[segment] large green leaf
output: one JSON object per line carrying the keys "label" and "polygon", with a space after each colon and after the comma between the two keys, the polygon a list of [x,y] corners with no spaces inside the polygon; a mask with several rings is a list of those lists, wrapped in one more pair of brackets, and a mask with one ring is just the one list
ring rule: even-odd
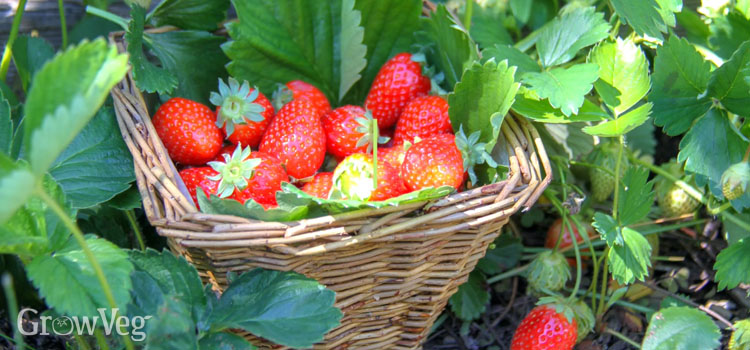
{"label": "large green leaf", "polygon": [[168,251],[158,252],[151,249],[144,251],[129,251],[129,257],[136,270],[146,272],[154,279],[162,293],[182,302],[190,307],[192,319],[197,322],[199,314],[206,305],[206,300],[203,289],[202,283],[195,267],[189,263],[182,257],[177,257]]}
{"label": "large green leaf", "polygon": [[470,35],[481,48],[488,48],[497,45],[513,44],[513,40],[504,25],[505,15],[504,11],[500,11],[499,7],[489,7],[475,6],[470,29]]}
{"label": "large green leaf", "polygon": [[531,91],[525,88],[521,88],[511,108],[513,111],[533,120],[538,122],[549,123],[597,122],[610,118],[609,114],[587,99],[585,99],[577,114],[568,117],[563,114],[560,109],[551,106],[548,99],[541,100]]}
{"label": "large green leaf", "polygon": [[143,40],[145,21],[145,9],[137,5],[133,5],[131,12],[131,17],[125,37],[128,44],[127,50],[130,55],[130,61],[132,68],[132,74],[137,86],[140,90],[148,92],[171,93],[177,85],[177,78],[165,69],[157,66],[150,62],[143,52]]}
{"label": "large green leaf", "polygon": [[141,271],[135,271],[132,278],[133,284],[133,303],[129,305],[131,316],[151,317],[145,322],[145,328],[141,330],[146,337],[138,342],[144,345],[146,350],[170,350],[175,349],[198,350],[198,335],[196,331],[196,324],[191,315],[190,305],[177,298],[163,293],[152,276]]}
{"label": "large green leaf", "polygon": [[642,345],[642,350],[691,350],[696,349],[707,350],[716,349],[720,346],[719,339],[721,335],[718,328],[711,318],[700,310],[688,307],[669,307],[658,311],[652,316],[644,337]]}
{"label": "large green leaf", "polygon": [[444,73],[445,77],[446,87],[450,90],[461,79],[463,71],[473,62],[478,58],[478,53],[476,45],[464,28],[458,25],[453,17],[448,11],[442,3],[428,19],[424,19],[423,27],[424,33],[428,42],[435,45],[427,54],[428,61],[436,66],[439,71]]}
{"label": "large green leaf", "polygon": [[558,65],[570,61],[581,49],[594,44],[607,37],[610,26],[604,19],[604,13],[595,12],[593,7],[582,7],[566,13],[558,17],[541,31],[536,46],[542,65],[548,67]]}
{"label": "large green leaf", "polygon": [[523,246],[520,239],[508,234],[501,234],[493,243],[494,247],[489,248],[485,256],[477,262],[477,266],[481,271],[489,275],[496,274],[508,269],[517,265],[521,258],[521,254]]}
{"label": "large green leaf", "polygon": [[348,59],[341,59],[341,78],[338,95],[340,101],[355,83],[360,80],[361,76],[360,72],[366,67],[367,63],[366,57],[367,51],[367,47],[363,44],[364,36],[364,28],[360,27],[361,19],[361,14],[358,10],[354,10],[355,0],[342,0],[341,23],[342,28],[340,42],[341,47],[348,48]]}
{"label": "large green leaf", "polygon": [[609,263],[609,268],[613,278],[623,285],[632,283],[637,280],[643,281],[648,274],[648,269],[651,265],[650,255],[652,248],[644,236],[640,233],[628,227],[623,227],[621,231],[623,244],[619,244],[611,245],[608,255]]}
{"label": "large green leaf", "polygon": [[721,104],[730,111],[738,115],[750,116],[750,41],[746,41],[732,55],[730,59],[712,73],[708,85],[708,94],[721,101]]}
{"label": "large green leaf", "polygon": [[718,254],[714,268],[716,272],[715,278],[718,283],[718,290],[728,289],[732,289],[736,287],[741,283],[750,283],[750,248],[750,239],[744,238],[735,243],[729,245]]}
{"label": "large green leaf", "polygon": [[35,191],[36,180],[34,175],[26,165],[21,163],[15,162],[3,153],[0,153],[0,224],[6,222],[14,213],[19,208],[24,205],[26,201]]}
{"label": "large green leaf", "polygon": [[213,333],[199,340],[199,350],[253,350],[257,348],[244,338],[238,335],[230,333],[220,332],[222,333]]}
{"label": "large green leaf", "polygon": [[24,130],[24,144],[26,155],[35,174],[43,174],[65,148],[85,126],[102,104],[113,86],[123,78],[127,70],[127,55],[118,54],[116,47],[108,45],[103,38],[90,42],[86,42],[73,47],[58,55],[42,67],[34,77],[25,107]]}
{"label": "large green leaf", "polygon": [[231,328],[239,328],[282,345],[298,348],[307,348],[322,340],[325,333],[338,325],[342,315],[341,311],[333,306],[335,299],[335,293],[321,285],[317,281],[296,273],[254,269],[233,279],[219,300],[211,300],[210,313],[206,319],[213,332]]}
{"label": "large green leaf", "polygon": [[467,281],[458,287],[458,291],[450,297],[449,301],[451,309],[458,318],[464,321],[471,321],[478,318],[485,310],[490,299],[490,295],[484,285],[486,282],[485,276],[479,271],[472,271]]}
{"label": "large green leaf", "polygon": [[12,53],[14,64],[17,70],[24,91],[26,91],[33,76],[46,62],[54,56],[55,51],[50,43],[44,39],[39,37],[31,37],[26,35],[22,35],[17,38],[13,45],[13,49]]}
{"label": "large green leaf", "polygon": [[[358,68],[365,53],[361,48],[361,42],[357,43],[353,40],[347,42],[348,46],[343,46],[342,33],[349,31],[361,31],[360,27],[353,20],[343,24],[341,19],[356,17],[357,10],[342,6],[342,1],[288,1],[254,0],[252,1],[233,1],[239,20],[227,25],[232,40],[224,46],[224,51],[231,60],[227,67],[232,76],[249,81],[267,93],[273,92],[277,84],[296,79],[304,80],[318,87],[332,101],[340,101],[339,94],[343,86],[350,85],[354,78],[342,74],[342,62],[347,61],[358,62],[352,66]],[[352,71],[345,73],[351,75],[360,73]],[[344,15],[342,11],[352,12]]]}
{"label": "large green leaf", "polygon": [[213,194],[207,197],[203,191],[197,191],[197,197],[199,206],[202,212],[212,214],[220,214],[231,215],[265,221],[293,221],[311,217],[310,212],[310,207],[312,200],[299,201],[295,195],[294,197],[295,201],[281,201],[278,207],[266,210],[259,204],[253,200],[248,200],[244,205],[236,200],[225,198],[220,198]]}
{"label": "large green leaf", "polygon": [[112,108],[106,107],[99,110],[97,114],[57,159],[52,166],[49,171],[52,176],[62,187],[70,204],[74,208],[87,208],[106,201],[130,187],[130,183],[135,180],[132,158],[122,138],[118,137],[119,129]]}
{"label": "large green leaf", "polygon": [[[748,146],[748,144],[730,123],[726,115],[715,109],[711,109],[706,115],[697,122],[683,138],[680,143],[680,151],[678,155],[678,162],[685,162],[685,170],[705,176],[710,181],[712,190],[716,196],[721,196],[720,181],[723,172],[732,164],[739,162]],[[746,194],[741,198],[746,198],[750,194]]]}
{"label": "large green leaf", "polygon": [[422,6],[422,1],[416,0],[355,0],[355,9],[361,12],[361,25],[364,29],[364,43],[367,48],[367,65],[362,72],[362,79],[354,85],[347,97],[347,103],[362,104],[377,73],[385,62],[396,54],[410,50],[414,39],[414,33],[420,29],[420,17]]}
{"label": "large green leaf", "polygon": [[649,99],[654,105],[653,111],[655,125],[664,127],[664,132],[670,135],[677,135],[687,131],[695,120],[706,113],[711,105],[711,99],[703,93],[708,85],[710,70],[710,66],[687,40],[672,36],[658,49],[654,64],[653,87]]}
{"label": "large green leaf", "polygon": [[670,27],[675,27],[677,23],[675,16],[675,13],[681,12],[683,7],[683,0],[656,0],[659,6],[658,10],[665,24]]}
{"label": "large green leaf", "polygon": [[630,111],[616,119],[607,121],[594,126],[585,127],[583,131],[589,134],[602,137],[615,137],[623,135],[632,130],[645,123],[649,117],[652,107],[652,103],[646,103],[637,108]]}
{"label": "large green leaf", "polygon": [[[53,307],[63,314],[74,316],[90,316],[97,315],[97,308],[111,308],[100,286],[91,264],[76,240],[70,238],[65,246],[51,254],[38,256],[27,265],[27,269],[29,276],[49,306]],[[94,256],[98,261],[111,288],[116,304],[124,314],[130,296],[131,282],[130,274],[133,270],[133,265],[128,261],[126,252],[109,242],[99,238],[90,237],[85,240]]]}
{"label": "large green leaf", "polygon": [[750,40],[750,20],[740,13],[736,11],[732,11],[727,14],[713,18],[710,27],[711,35],[709,38],[710,45],[716,54],[725,59],[729,58],[743,42]]}
{"label": "large green leaf", "polygon": [[482,64],[475,62],[465,71],[459,83],[455,86],[455,90],[448,96],[450,120],[455,133],[462,128],[466,135],[479,131],[480,135],[479,142],[487,142],[486,148],[489,153],[497,141],[503,119],[513,103],[519,84],[514,82],[515,67],[508,67],[506,60],[498,63],[492,59]]}
{"label": "large green leaf", "polygon": [[660,40],[663,39],[662,33],[667,31],[667,27],[660,11],[660,7],[656,0],[611,0],[611,3],[615,10],[622,20],[631,26],[638,35],[646,35]]}
{"label": "large green leaf", "polygon": [[522,80],[531,90],[535,91],[540,98],[548,98],[551,105],[555,108],[559,108],[565,116],[569,116],[573,114],[577,114],[584,101],[584,96],[590,92],[594,83],[598,78],[598,73],[599,67],[595,64],[588,63],[574,65],[568,68],[555,68],[539,73],[527,73],[523,75]]}
{"label": "large green leaf", "polygon": [[[618,116],[629,109],[644,97],[650,88],[650,80],[648,72],[648,63],[644,54],[641,50],[630,38],[625,40],[618,38],[615,42],[607,41],[600,44],[593,49],[589,55],[588,61],[599,66],[599,77],[604,81],[619,91],[619,105],[615,106],[610,105]],[[596,90],[601,93],[600,88]]]}
{"label": "large green leaf", "polygon": [[[47,204],[37,197],[33,197],[25,201],[20,201],[21,206],[6,223],[0,225],[0,252],[14,254],[29,258],[45,253],[57,248],[68,239],[69,231],[60,222],[58,217],[48,209]],[[50,177],[46,176],[42,182],[42,189],[62,207],[67,211],[70,219],[75,219],[75,213],[67,208],[64,195],[59,186]]]}
{"label": "large green leaf", "polygon": [[482,60],[485,62],[490,59],[494,58],[495,62],[500,62],[507,59],[509,65],[517,67],[517,74],[521,75],[528,72],[540,72],[541,69],[538,63],[526,54],[511,45],[503,45],[499,44],[487,48],[482,51]]}
{"label": "large green leaf", "polygon": [[211,1],[197,0],[166,0],[161,2],[149,15],[149,20],[156,26],[172,25],[184,29],[206,30],[211,31],[217,29],[219,23],[225,19],[227,10],[229,6],[229,0],[215,0]]}
{"label": "large green leaf", "polygon": [[647,216],[651,208],[654,199],[653,182],[648,182],[649,171],[641,167],[630,167],[625,173],[619,186],[620,195],[619,198],[618,217],[622,225],[630,225],[638,222]]}

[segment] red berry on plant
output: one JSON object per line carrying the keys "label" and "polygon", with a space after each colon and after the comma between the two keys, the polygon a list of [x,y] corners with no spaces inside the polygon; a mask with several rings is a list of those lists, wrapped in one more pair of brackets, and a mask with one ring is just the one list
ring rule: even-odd
{"label": "red berry on plant", "polygon": [[550,305],[542,305],[534,308],[522,321],[519,325],[512,339],[510,349],[513,350],[572,350],[576,342],[577,336],[577,324],[575,318],[571,317],[566,317],[563,313],[559,313],[556,308]]}
{"label": "red berry on plant", "polygon": [[202,165],[216,157],[222,146],[223,140],[222,132],[215,124],[215,114],[209,107],[194,101],[182,98],[172,98],[159,107],[154,116],[152,122],[157,133],[173,161],[187,165]]}

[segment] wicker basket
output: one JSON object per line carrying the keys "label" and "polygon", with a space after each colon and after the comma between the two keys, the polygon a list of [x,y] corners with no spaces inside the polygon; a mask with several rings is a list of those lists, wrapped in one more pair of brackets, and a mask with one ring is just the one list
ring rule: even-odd
{"label": "wicker basket", "polygon": [[[550,180],[549,162],[537,132],[528,121],[507,116],[501,128],[509,153],[510,175],[506,180],[439,199],[377,209],[367,209],[293,222],[263,222],[234,216],[205,214],[197,210],[153,127],[142,95],[129,75],[112,90],[117,119],[124,139],[133,156],[137,183],[148,219],[160,235],[167,237],[170,248],[193,263],[204,280],[219,290],[226,287],[226,272],[231,271],[241,272],[258,267],[275,270],[295,271],[317,280],[337,293],[336,304],[344,313],[340,326],[327,334],[324,341],[316,345],[314,349],[420,349],[432,325],[460,284],[464,282],[513,213],[534,203]],[[253,343],[262,347],[280,347],[246,334]],[[124,52],[121,34],[110,38]]]}

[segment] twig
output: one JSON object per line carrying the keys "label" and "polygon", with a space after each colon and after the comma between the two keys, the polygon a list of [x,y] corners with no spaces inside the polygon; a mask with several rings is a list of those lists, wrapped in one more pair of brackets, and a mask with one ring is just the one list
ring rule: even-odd
{"label": "twig", "polygon": [[517,293],[518,281],[518,277],[514,277],[513,282],[512,293],[509,301],[507,305],[504,309],[502,313],[491,323],[491,328],[495,328],[504,317],[509,313],[511,308],[514,304]]}
{"label": "twig", "polygon": [[614,330],[610,328],[605,328],[604,333],[608,333],[625,342],[637,349],[641,349],[641,346],[637,343],[623,334]]}

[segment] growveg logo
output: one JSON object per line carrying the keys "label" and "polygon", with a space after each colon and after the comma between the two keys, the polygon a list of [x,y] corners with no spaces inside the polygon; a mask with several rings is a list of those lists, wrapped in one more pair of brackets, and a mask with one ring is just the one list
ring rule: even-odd
{"label": "growveg logo", "polygon": [[[61,336],[78,335],[93,335],[95,330],[101,327],[106,335],[117,334],[123,336],[129,335],[133,341],[143,341],[146,337],[146,333],[142,331],[146,325],[146,321],[152,318],[152,316],[139,316],[129,317],[118,315],[119,309],[111,309],[107,315],[107,309],[103,308],[96,309],[100,315],[91,317],[85,316],[81,317],[75,316],[62,316],[54,318],[50,316],[43,316],[39,317],[39,321],[33,321],[26,324],[27,328],[24,328],[23,318],[29,314],[30,318],[39,314],[37,310],[29,308],[24,308],[19,313],[17,317],[17,327],[21,334],[28,336],[33,335],[48,335],[52,334]],[[29,330],[29,323],[31,326]]]}

